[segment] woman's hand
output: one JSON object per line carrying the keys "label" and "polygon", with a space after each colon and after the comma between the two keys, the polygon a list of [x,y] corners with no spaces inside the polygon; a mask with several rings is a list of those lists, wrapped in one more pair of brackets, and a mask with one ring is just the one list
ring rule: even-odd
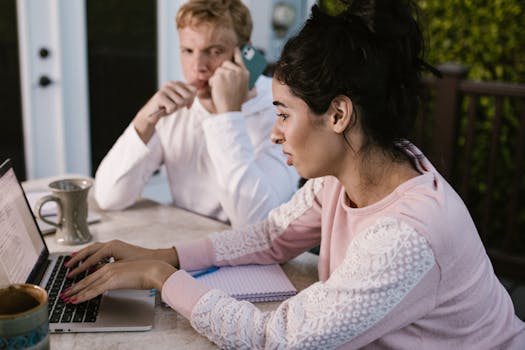
{"label": "woman's hand", "polygon": [[72,277],[92,267],[109,258],[113,258],[117,261],[146,260],[158,260],[174,266],[178,266],[178,258],[176,252],[173,248],[161,249],[149,249],[140,247],[123,242],[119,240],[115,240],[105,243],[95,243],[73,254],[72,258],[64,265],[70,267],[74,266],[81,261],[80,265],[73,269],[67,276]]}
{"label": "woman's hand", "polygon": [[157,260],[133,260],[129,261],[122,261],[105,264],[100,268],[75,284],[61,296],[67,302],[77,304],[93,298],[103,293],[108,290],[121,289],[149,289],[154,288],[160,291],[167,278],[177,271],[173,266],[165,262]]}

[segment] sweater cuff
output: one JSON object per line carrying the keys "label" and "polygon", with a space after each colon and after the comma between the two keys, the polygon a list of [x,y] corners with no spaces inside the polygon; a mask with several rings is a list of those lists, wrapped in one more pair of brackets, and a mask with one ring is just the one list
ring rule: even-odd
{"label": "sweater cuff", "polygon": [[214,257],[215,257],[213,246],[209,238],[203,238],[187,242],[179,243],[175,246],[179,261],[180,269],[189,271],[206,268],[214,265],[215,261]]}
{"label": "sweater cuff", "polygon": [[137,149],[141,149],[143,153],[145,149],[148,151],[156,147],[160,144],[160,139],[155,131],[146,145],[142,139],[141,139],[132,122],[125,131],[128,136],[128,138],[132,140],[132,145]]}
{"label": "sweater cuff", "polygon": [[244,118],[241,112],[228,112],[216,115],[212,117],[204,119],[202,122],[203,129],[207,132],[211,132],[215,134],[220,134],[226,130],[235,129],[239,123],[244,124]]}
{"label": "sweater cuff", "polygon": [[195,305],[205,293],[206,293],[211,289],[199,282],[184,271],[179,270],[172,274],[165,282],[162,288],[161,294],[162,300],[166,303],[173,309],[178,312],[187,319],[190,319],[192,310]]}

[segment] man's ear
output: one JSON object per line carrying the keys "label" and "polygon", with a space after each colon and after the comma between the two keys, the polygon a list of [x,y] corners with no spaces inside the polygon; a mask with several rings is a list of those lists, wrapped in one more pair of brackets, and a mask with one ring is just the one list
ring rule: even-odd
{"label": "man's ear", "polygon": [[343,133],[353,121],[351,120],[354,116],[353,111],[353,104],[351,100],[348,96],[342,95],[337,95],[332,101],[330,107],[330,113],[332,114],[330,118],[331,125],[335,133]]}

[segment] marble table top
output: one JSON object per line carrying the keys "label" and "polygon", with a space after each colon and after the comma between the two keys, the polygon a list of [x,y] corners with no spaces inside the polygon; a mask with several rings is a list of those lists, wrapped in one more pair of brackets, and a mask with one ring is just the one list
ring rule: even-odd
{"label": "marble table top", "polygon": [[[212,232],[228,228],[226,224],[171,206],[164,205],[145,199],[139,201],[129,209],[121,211],[101,211],[90,195],[89,200],[89,210],[100,213],[101,221],[89,225],[94,242],[118,239],[131,243],[150,248],[168,247],[180,242],[204,236]],[[157,297],[153,330],[143,332],[78,333],[51,334],[51,349],[178,349],[218,349],[215,345],[196,332],[187,320],[176,312],[160,303],[160,296]],[[304,253],[283,265],[283,269],[297,289],[301,290],[317,281],[317,256],[310,253]],[[86,245],[69,246],[60,245],[55,242],[53,233],[45,236],[46,243],[50,252],[78,250]],[[43,190],[52,179],[26,181],[23,185],[26,191]],[[254,304],[261,310],[269,311],[278,307],[278,302]]]}

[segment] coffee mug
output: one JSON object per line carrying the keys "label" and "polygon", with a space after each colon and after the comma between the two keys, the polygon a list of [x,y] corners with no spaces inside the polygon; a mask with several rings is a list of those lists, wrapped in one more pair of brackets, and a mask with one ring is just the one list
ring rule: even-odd
{"label": "coffee mug", "polygon": [[[91,241],[91,235],[89,231],[87,222],[88,210],[87,196],[92,185],[92,181],[85,179],[63,179],[49,183],[52,194],[43,197],[38,200],[35,206],[35,211],[41,220],[51,225],[56,227],[55,239],[57,243],[68,245],[81,244]],[[50,201],[57,202],[58,212],[57,222],[53,222],[41,213],[43,204]]]}
{"label": "coffee mug", "polygon": [[15,284],[0,289],[0,349],[49,349],[48,297],[46,291],[38,286],[30,284]]}

